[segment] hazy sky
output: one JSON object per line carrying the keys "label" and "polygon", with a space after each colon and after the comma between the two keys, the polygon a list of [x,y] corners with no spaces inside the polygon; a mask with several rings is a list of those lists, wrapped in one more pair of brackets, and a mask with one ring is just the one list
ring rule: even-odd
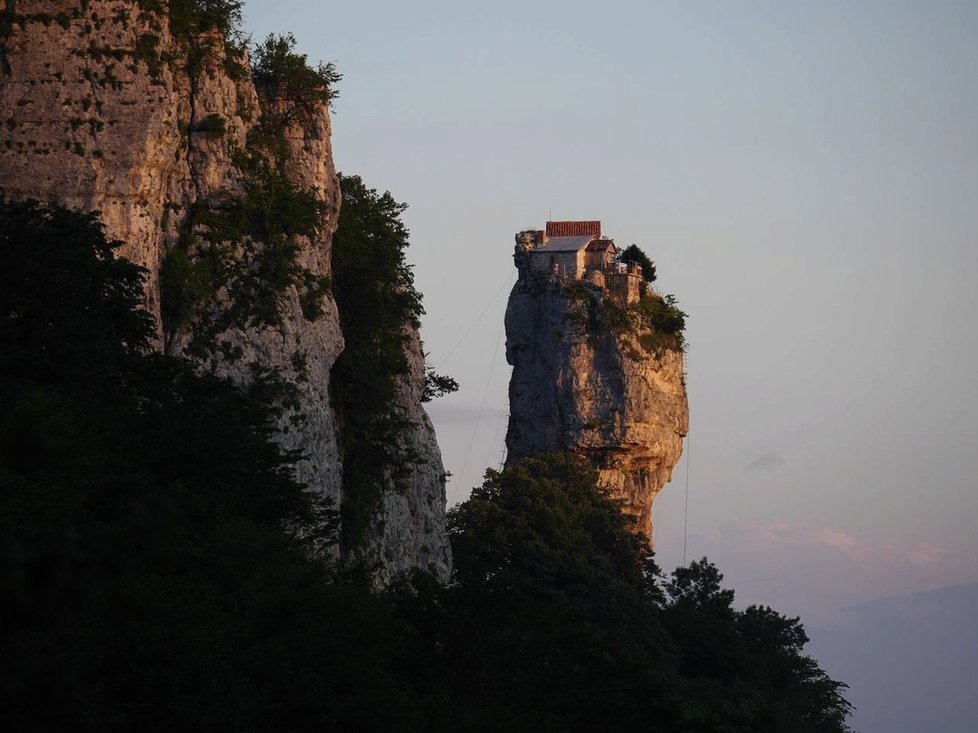
{"label": "hazy sky", "polygon": [[[333,119],[336,166],[410,204],[411,256],[427,310],[423,331],[430,362],[462,383],[460,393],[430,405],[456,502],[502,454],[508,373],[500,337],[515,232],[552,218],[596,218],[620,244],[639,243],[657,263],[661,291],[675,293],[688,313],[690,432],[688,555],[714,558],[744,601],[762,601],[818,621],[832,609],[871,598],[978,580],[978,335],[976,331],[978,246],[978,2],[509,2],[324,2],[249,0],[245,23],[258,40],[270,31],[292,31],[312,60],[333,60],[344,75]],[[669,569],[681,560],[686,459],[655,505],[660,562]]]}

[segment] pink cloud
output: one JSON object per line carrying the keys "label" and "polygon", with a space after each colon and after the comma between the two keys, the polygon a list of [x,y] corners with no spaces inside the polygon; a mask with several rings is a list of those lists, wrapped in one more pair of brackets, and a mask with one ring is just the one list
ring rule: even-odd
{"label": "pink cloud", "polygon": [[842,551],[850,554],[864,556],[873,550],[866,544],[854,536],[841,530],[830,528],[823,528],[807,533],[807,539],[814,544]]}
{"label": "pink cloud", "polygon": [[[804,619],[817,621],[830,617],[835,610],[871,599],[916,592],[978,580],[978,556],[922,540],[910,540],[900,545],[874,541],[835,527],[798,527],[783,521],[730,524],[704,535],[690,535],[688,543],[688,560],[707,555],[726,576],[725,583],[736,590],[739,604],[765,603],[789,614],[801,614]],[[679,563],[673,537],[657,535],[657,554],[664,568],[670,569]]]}
{"label": "pink cloud", "polygon": [[933,565],[939,563],[949,555],[949,551],[944,548],[925,542],[918,542],[907,554],[908,559],[916,566],[924,566]]}

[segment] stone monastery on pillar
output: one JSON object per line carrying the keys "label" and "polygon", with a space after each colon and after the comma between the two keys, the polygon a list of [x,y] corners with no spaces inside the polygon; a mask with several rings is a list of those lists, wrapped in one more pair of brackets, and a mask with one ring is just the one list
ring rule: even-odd
{"label": "stone monastery on pillar", "polygon": [[609,296],[625,305],[638,302],[642,276],[640,264],[619,262],[619,252],[612,239],[601,236],[601,221],[547,221],[545,230],[523,230],[516,235],[516,264],[522,276],[547,277],[565,280],[583,280],[608,291]]}

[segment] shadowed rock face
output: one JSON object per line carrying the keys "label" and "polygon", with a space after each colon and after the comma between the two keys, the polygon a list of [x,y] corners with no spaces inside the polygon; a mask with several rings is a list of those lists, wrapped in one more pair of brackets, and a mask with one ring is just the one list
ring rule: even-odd
{"label": "shadowed rock face", "polygon": [[[0,127],[0,191],[12,198],[34,197],[85,211],[98,210],[108,238],[124,242],[118,253],[147,269],[146,303],[157,322],[160,349],[175,355],[187,354],[192,338],[185,328],[164,335],[161,320],[160,269],[167,251],[176,246],[187,217],[195,206],[218,206],[222,196],[240,194],[245,177],[235,152],[249,150],[248,136],[260,119],[260,100],[246,65],[228,61],[220,34],[204,34],[194,40],[201,66],[189,74],[185,50],[172,38],[165,16],[140,10],[135,0],[38,0],[17,5],[8,38],[0,38],[0,105],[5,123]],[[297,288],[291,285],[280,297],[280,322],[274,326],[235,321],[215,336],[222,349],[198,360],[246,388],[258,373],[272,373],[296,390],[283,412],[278,437],[284,448],[302,453],[296,473],[323,505],[340,506],[342,465],[329,393],[330,371],[344,344],[335,303],[327,296],[315,321],[304,317]],[[432,427],[419,403],[423,367],[406,377],[400,409],[414,423],[406,438],[432,466],[411,472],[408,489],[384,502],[364,549],[381,581],[397,570],[422,566],[446,578],[451,563],[445,528],[443,470]],[[298,264],[315,276],[329,276],[332,241],[340,206],[339,186],[333,163],[329,109],[323,104],[302,122],[287,126],[288,177],[299,189],[311,191],[322,204],[322,224],[315,238],[301,237]],[[417,338],[409,346],[409,359],[423,359]],[[334,556],[336,547],[326,542],[321,551]]]}
{"label": "shadowed rock face", "polygon": [[445,520],[446,492],[445,487],[446,477],[433,426],[421,403],[425,372],[425,364],[422,344],[417,330],[409,328],[406,348],[408,371],[398,381],[395,419],[403,420],[409,427],[403,432],[397,448],[400,459],[397,466],[398,476],[389,476],[390,489],[383,494],[379,511],[368,529],[368,538],[361,556],[368,566],[376,568],[374,575],[376,585],[384,586],[399,573],[416,567],[431,571],[444,581],[448,580],[452,561]]}
{"label": "shadowed rock face", "polygon": [[570,295],[565,283],[538,275],[521,266],[520,278],[511,293],[505,315],[507,361],[514,367],[509,387],[510,417],[506,441],[509,461],[539,452],[570,450],[588,458],[598,470],[601,481],[613,497],[623,499],[623,510],[636,518],[636,529],[652,539],[652,504],[656,495],[669,480],[682,452],[682,440],[688,431],[688,406],[683,374],[683,355],[663,348],[658,355],[649,354],[638,345],[637,334],[611,335],[591,332],[580,317],[583,309],[600,318],[608,292],[579,282],[576,295]]}

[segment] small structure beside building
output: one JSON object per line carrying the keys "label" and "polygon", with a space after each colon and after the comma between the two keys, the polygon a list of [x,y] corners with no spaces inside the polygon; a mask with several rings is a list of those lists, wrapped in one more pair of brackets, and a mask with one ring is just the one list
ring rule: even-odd
{"label": "small structure beside building", "polygon": [[517,233],[515,260],[518,269],[532,273],[539,277],[549,277],[566,280],[584,280],[607,291],[609,298],[623,306],[638,303],[642,278],[641,267],[633,263],[621,263],[618,259],[619,252],[613,240],[601,235],[601,221],[547,221],[545,230],[525,230]]}

